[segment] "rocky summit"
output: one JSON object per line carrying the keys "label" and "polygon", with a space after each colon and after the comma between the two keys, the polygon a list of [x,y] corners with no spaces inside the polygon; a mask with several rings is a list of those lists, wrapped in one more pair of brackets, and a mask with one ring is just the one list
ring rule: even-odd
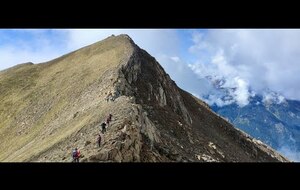
{"label": "rocky summit", "polygon": [[[145,51],[137,46],[129,36],[125,35],[108,37],[104,40],[80,49],[48,62],[38,64],[24,63],[0,72],[0,161],[5,162],[72,162],[72,151],[76,146],[81,153],[79,162],[288,162],[288,160],[268,146],[246,134],[212,111],[208,105],[184,90],[180,89],[155,59]],[[111,120],[107,127],[105,132],[101,132],[101,125],[111,112]],[[97,140],[99,134],[101,134],[101,142],[99,147]]]}

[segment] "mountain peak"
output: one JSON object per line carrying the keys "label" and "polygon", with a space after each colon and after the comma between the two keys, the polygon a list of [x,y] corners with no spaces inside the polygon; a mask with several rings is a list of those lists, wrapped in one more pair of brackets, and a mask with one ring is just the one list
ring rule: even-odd
{"label": "mountain peak", "polygon": [[[133,45],[136,46],[135,42],[134,42],[130,36],[126,34],[122,34],[116,35],[112,34],[111,36],[107,37],[104,41],[107,39],[117,40],[124,41]],[[101,40],[100,42],[102,42]]]}
{"label": "mountain peak", "polygon": [[[104,40],[85,47],[44,64],[27,65],[15,74],[14,70],[7,72],[5,76],[0,73],[0,81],[1,85],[0,94],[0,117],[0,161],[70,161],[70,154],[73,148],[78,147],[81,151],[82,157],[81,161],[106,162],[168,162],[173,161],[182,162],[195,161],[202,162],[213,161],[217,162],[232,161],[288,161],[273,150],[236,129],[229,123],[214,113],[201,101],[178,87],[155,59],[146,52],[138,47],[128,35],[109,36]],[[111,112],[112,118],[105,132],[100,130],[101,125]],[[102,140],[100,146],[94,142],[100,134]]]}
{"label": "mountain peak", "polygon": [[132,42],[133,42],[132,38],[127,34],[121,34],[114,37],[119,38],[123,38],[127,39]]}

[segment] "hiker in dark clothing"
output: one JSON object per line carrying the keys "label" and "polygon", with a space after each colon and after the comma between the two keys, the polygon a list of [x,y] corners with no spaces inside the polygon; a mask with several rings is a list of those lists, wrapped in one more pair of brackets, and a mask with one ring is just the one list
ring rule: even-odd
{"label": "hiker in dark clothing", "polygon": [[98,147],[100,147],[101,141],[101,135],[99,133],[97,141],[98,143]]}
{"label": "hiker in dark clothing", "polygon": [[109,125],[110,121],[108,117],[106,120],[107,127],[109,127]]}
{"label": "hiker in dark clothing", "polygon": [[108,114],[110,115],[108,116],[106,122],[109,127],[109,123],[110,123],[112,118],[112,114]]}
{"label": "hiker in dark clothing", "polygon": [[74,162],[79,162],[80,152],[78,148],[75,148],[72,153],[73,161]]}
{"label": "hiker in dark clothing", "polygon": [[102,133],[103,135],[105,131],[106,133],[106,123],[104,121],[101,125]]}

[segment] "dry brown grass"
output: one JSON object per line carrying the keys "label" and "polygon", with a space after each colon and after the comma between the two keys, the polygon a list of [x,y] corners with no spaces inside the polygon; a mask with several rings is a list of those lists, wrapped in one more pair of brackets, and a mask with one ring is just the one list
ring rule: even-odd
{"label": "dry brown grass", "polygon": [[[132,49],[130,43],[122,37],[111,37],[103,41],[96,43],[51,61],[45,63],[33,65],[29,64],[22,65],[0,72],[0,161],[24,161],[39,154],[65,139],[86,125],[90,122],[91,117],[95,115],[96,108],[99,108],[101,100],[93,100],[88,94],[99,93],[102,89],[103,80],[103,75],[107,72],[118,66],[125,57],[131,53]],[[79,116],[74,119],[73,114],[79,111]]]}

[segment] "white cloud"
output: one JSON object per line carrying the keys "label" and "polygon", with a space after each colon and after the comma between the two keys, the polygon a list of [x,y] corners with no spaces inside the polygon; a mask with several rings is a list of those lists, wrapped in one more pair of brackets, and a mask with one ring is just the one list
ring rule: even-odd
{"label": "white cloud", "polygon": [[192,40],[194,43],[189,50],[199,59],[193,65],[199,68],[197,64],[201,63],[203,68],[207,67],[206,72],[223,76],[228,80],[232,80],[235,76],[250,84],[247,86],[252,88],[259,93],[262,93],[265,89],[269,88],[274,91],[280,92],[286,97],[290,99],[296,99],[300,100],[300,88],[298,88],[300,81],[299,72],[300,74],[300,47],[300,30],[242,30],[238,29],[230,30],[224,30],[218,29],[216,30],[210,30],[200,33],[196,32],[192,34]]}
{"label": "white cloud", "polygon": [[263,92],[263,102],[266,103],[273,103],[280,104],[284,102],[285,102],[285,98],[281,95],[277,93],[273,92],[269,90],[267,90]]}
{"label": "white cloud", "polygon": [[[210,94],[208,98],[203,97],[207,102],[207,103],[211,105],[215,103],[216,105],[221,106],[228,105],[235,102],[242,107],[248,104],[250,95],[248,82],[244,79],[240,77],[238,69],[231,65],[228,61],[223,49],[219,49],[215,54],[215,55],[211,57],[208,63],[202,62],[199,61],[193,64],[189,64],[189,67],[200,77],[204,79],[208,76],[212,76],[211,82],[216,83],[215,81],[219,81],[225,79],[223,84],[219,84],[219,88],[226,88],[228,94],[220,93]],[[234,99],[227,100],[223,98],[227,95],[229,95]],[[210,93],[214,93],[211,90]]]}
{"label": "white cloud", "polygon": [[222,107],[228,105],[229,105],[235,102],[235,100],[233,99],[223,99],[221,98],[223,97],[218,94],[211,93],[213,94],[209,94],[207,98],[202,97],[202,99],[210,105],[216,104],[218,107]]}
{"label": "white cloud", "polygon": [[232,79],[234,80],[227,80],[223,85],[219,86],[226,89],[224,91],[220,90],[221,91],[215,91],[211,90],[206,96],[204,94],[202,97],[207,103],[211,105],[215,104],[220,107],[234,103],[235,103],[241,107],[248,105],[249,101],[249,98],[252,94],[249,92],[248,87],[248,83],[238,77],[236,77]]}
{"label": "white cloud", "polygon": [[172,57],[169,57],[175,62],[179,62],[180,60],[180,58],[176,56]]}
{"label": "white cloud", "polygon": [[204,38],[204,35],[202,33],[194,32],[192,36],[192,40],[194,44],[189,48],[189,51],[193,53],[195,53],[195,52],[199,53],[199,49],[201,51],[205,51],[210,50],[214,47],[211,44],[206,42]]}
{"label": "white cloud", "polygon": [[248,90],[248,84],[242,79],[238,77],[235,77],[234,80],[236,83],[237,88],[234,92],[234,96],[237,102],[237,104],[241,106],[241,107],[247,105],[249,102],[249,98],[250,94]]}

